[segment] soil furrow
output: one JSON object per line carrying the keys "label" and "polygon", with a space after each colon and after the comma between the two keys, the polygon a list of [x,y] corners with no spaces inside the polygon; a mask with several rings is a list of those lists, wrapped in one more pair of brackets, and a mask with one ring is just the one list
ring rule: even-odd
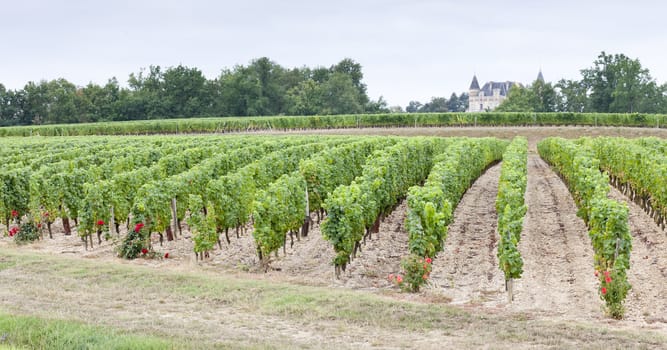
{"label": "soil furrow", "polygon": [[499,164],[488,169],[484,174],[480,176],[463,197],[454,213],[454,220],[450,226],[443,252],[439,253],[434,261],[431,277],[431,284],[434,291],[451,299],[454,304],[497,304],[504,296],[504,278],[498,266],[496,230],[497,224],[497,218],[495,207],[500,170]]}
{"label": "soil furrow", "polygon": [[538,155],[530,154],[528,160],[528,178],[526,196],[527,211],[519,248],[524,260],[524,272],[522,278],[516,281],[514,301],[509,307],[514,310],[543,312],[575,318],[589,318],[600,314],[601,301],[597,295],[596,280],[593,274],[593,253],[585,222],[576,216],[577,208],[566,186],[560,179]]}

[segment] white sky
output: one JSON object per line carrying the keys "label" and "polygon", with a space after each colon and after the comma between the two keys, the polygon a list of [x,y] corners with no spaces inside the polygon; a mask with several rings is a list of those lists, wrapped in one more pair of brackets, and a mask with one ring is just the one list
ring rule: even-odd
{"label": "white sky", "polygon": [[152,64],[166,67],[180,64],[201,69],[209,79],[218,76],[222,68],[248,63],[254,58],[265,56],[285,67],[306,66],[330,66],[347,57],[361,63],[370,98],[376,99],[381,95],[392,105],[406,106],[411,99],[426,102],[433,96],[448,96],[453,92],[466,92],[474,72],[482,84],[488,80],[532,82],[541,67],[547,82],[562,78],[579,79],[579,69],[590,67],[600,52],[623,53],[632,58],[638,58],[660,84],[667,80],[667,4],[660,1],[570,1],[519,1],[515,0],[493,1],[366,0],[224,1],[76,0],[72,1],[0,0],[0,83],[11,89],[22,88],[26,82],[63,77],[80,86],[92,81],[101,85],[114,75],[124,86],[130,73]]}

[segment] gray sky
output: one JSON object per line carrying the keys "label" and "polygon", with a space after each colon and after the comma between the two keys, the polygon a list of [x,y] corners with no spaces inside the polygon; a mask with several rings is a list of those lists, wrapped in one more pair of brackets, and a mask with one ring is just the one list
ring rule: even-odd
{"label": "gray sky", "polygon": [[547,82],[562,78],[579,79],[579,70],[590,66],[600,52],[621,53],[639,59],[659,83],[667,81],[667,4],[660,1],[513,1],[459,1],[347,1],[258,1],[169,1],[129,0],[111,1],[77,0],[73,1],[1,0],[0,5],[0,82],[8,88],[22,88],[26,82],[63,77],[80,86],[91,82],[102,84],[114,75],[125,86],[128,75],[152,64],[166,67],[180,64],[201,69],[208,78],[216,78],[222,68],[248,63],[251,59],[266,56],[284,67],[307,66],[329,66],[348,56],[361,64],[370,97],[376,99],[381,95],[392,105],[406,106],[411,99],[426,102],[433,96],[445,96],[466,91],[475,72],[481,82],[510,80],[528,83],[534,80],[541,66]]}

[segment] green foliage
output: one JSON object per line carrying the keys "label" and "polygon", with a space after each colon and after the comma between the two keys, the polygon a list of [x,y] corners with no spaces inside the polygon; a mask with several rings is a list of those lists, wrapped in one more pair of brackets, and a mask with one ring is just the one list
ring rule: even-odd
{"label": "green foliage", "polygon": [[555,89],[551,83],[547,83],[539,79],[527,87],[516,85],[512,86],[507,97],[495,110],[498,112],[554,112],[558,111],[558,97]]}
{"label": "green foliage", "polygon": [[208,80],[199,69],[181,65],[165,68],[152,65],[128,76],[129,88],[121,87],[114,77],[103,86],[92,83],[80,88],[62,78],[50,81],[30,82],[22,89],[6,90],[0,83],[0,126],[98,122],[118,120],[128,120],[207,116],[239,116],[361,113],[365,112],[374,113],[385,111],[382,100],[370,101],[366,91],[361,65],[348,58],[328,68],[285,68],[264,57],[250,61],[248,66],[238,65],[230,69],[223,69],[221,74],[214,79]]}
{"label": "green foliage", "polygon": [[272,184],[264,191],[258,193],[253,212],[254,226],[253,236],[265,259],[269,257],[270,253],[276,251],[285,244],[285,239],[287,231],[297,231],[303,223],[306,206],[305,192],[306,188],[306,182],[297,172],[290,174],[285,174]]}
{"label": "green foliage", "polygon": [[667,223],[667,142],[648,139],[628,140],[620,138],[606,138],[584,139],[585,144],[593,149],[600,162],[600,168],[609,174],[614,184],[623,190],[641,206],[645,211],[650,212],[656,223],[664,227]]}
{"label": "green foliage", "polygon": [[156,350],[182,347],[184,344],[179,344],[153,336],[142,334],[132,334],[122,330],[105,327],[87,325],[77,322],[60,320],[49,318],[40,318],[33,316],[23,316],[0,313],[0,349],[106,349],[152,349]]}
{"label": "green foliage", "polygon": [[590,111],[599,112],[625,113],[642,112],[647,113],[662,111],[665,103],[664,88],[657,85],[650,75],[648,70],[642,67],[638,59],[631,59],[623,54],[607,54],[603,51],[594,62],[594,67],[582,70],[582,84],[587,87],[589,94],[588,106]]}
{"label": "green foliage", "polygon": [[306,189],[308,193],[308,208],[310,212],[319,210],[323,202],[335,188],[341,185],[348,185],[356,176],[361,174],[365,161],[371,152],[393,143],[394,139],[366,138],[360,141],[341,145],[337,147],[323,150],[314,156],[300,161],[298,171],[284,175],[276,181],[269,185],[265,191],[259,193],[255,202],[253,215],[255,228],[253,235],[265,258],[285,243],[285,235],[288,231],[297,232],[304,222],[306,207]]}
{"label": "green foliage", "polygon": [[[621,318],[623,314],[623,302],[631,286],[627,280],[626,272],[629,267],[632,240],[627,223],[628,213],[627,206],[607,198],[609,183],[607,175],[600,172],[600,160],[596,158],[591,148],[585,145],[578,146],[573,142],[560,138],[548,138],[541,141],[538,145],[538,150],[541,156],[554,167],[559,174],[564,178],[579,208],[578,215],[584,219],[588,225],[592,244],[594,249],[596,270],[603,270],[608,271],[615,276],[611,285],[600,285],[601,296],[606,304],[608,313],[615,318]],[[602,287],[610,289],[613,293],[602,293]]]}
{"label": "green foliage", "polygon": [[119,257],[127,259],[134,259],[140,256],[140,254],[146,255],[151,250],[150,239],[150,229],[144,225],[144,218],[140,215],[135,215],[134,217],[133,224],[125,237],[122,241],[120,245],[115,248]]}
{"label": "green foliage", "polygon": [[32,242],[39,239],[41,235],[35,223],[31,219],[27,219],[19,225],[17,233],[14,236],[15,242],[18,244],[23,244],[27,243]]}
{"label": "green foliage", "polygon": [[431,113],[454,112],[465,112],[468,108],[468,102],[469,98],[468,93],[464,92],[458,96],[454,93],[452,93],[449,99],[442,97],[432,97],[431,101],[422,105],[419,101],[411,101],[405,109],[407,113]]}
{"label": "green foliage", "polygon": [[325,200],[324,207],[329,215],[322,225],[322,235],[332,243],[336,254],[333,265],[344,269],[355,247],[364,235],[364,229],[370,229],[376,221],[380,215],[387,214],[393,207],[406,193],[409,187],[418,183],[426,177],[433,163],[434,155],[441,153],[451,141],[446,139],[412,138],[372,154],[363,168],[362,175],[357,178],[348,186],[340,186]]}
{"label": "green foliage", "polygon": [[522,273],[523,261],[517,247],[520,240],[524,217],[527,210],[524,199],[527,182],[527,140],[523,137],[516,137],[508,147],[503,155],[503,159],[496,203],[496,210],[498,214],[498,231],[499,235],[498,254],[500,268],[504,272],[506,280],[520,278]]}
{"label": "green foliage", "polygon": [[196,195],[190,195],[189,199],[191,214],[188,220],[188,223],[192,229],[195,253],[199,253],[211,251],[214,247],[218,240],[219,235],[218,234],[215,220],[216,216],[213,208],[210,209],[209,215],[203,215],[203,201],[201,197]]}
{"label": "green foliage", "polygon": [[7,170],[0,172],[0,204],[0,218],[2,223],[8,226],[13,212],[17,212],[19,218],[25,214],[29,210],[30,187],[29,188],[30,173],[29,169],[21,168],[23,169]]}
{"label": "green foliage", "polygon": [[422,286],[426,283],[432,270],[432,259],[427,257],[425,258],[414,254],[410,254],[401,260],[401,266],[403,273],[402,281],[400,285],[403,290],[410,292],[418,292]]}
{"label": "green foliage", "polygon": [[508,142],[492,138],[481,138],[479,139],[462,139],[449,146],[446,151],[437,158],[429,176],[424,185],[411,187],[408,192],[408,212],[406,222],[406,226],[409,236],[409,248],[411,253],[420,256],[433,257],[442,249],[447,233],[447,228],[451,221],[453,212],[464,193],[489,165],[500,159]]}
{"label": "green foliage", "polygon": [[299,168],[300,173],[308,184],[309,209],[314,212],[320,209],[326,197],[340,185],[347,185],[355,178],[360,175],[367,158],[375,150],[383,148],[394,143],[396,140],[389,138],[365,138],[360,141],[340,146],[327,151],[320,152],[317,156],[306,159],[300,161]]}
{"label": "green foliage", "polygon": [[619,113],[582,113],[578,110],[570,111],[564,108],[564,112],[550,113],[518,112],[448,113],[404,113],[341,115],[316,115],[307,117],[295,116],[213,118],[198,118],[118,122],[111,122],[65,125],[47,125],[0,128],[0,136],[34,136],[125,135],[166,134],[193,133],[230,132],[265,130],[283,130],[376,127],[483,126],[556,126],[567,125],[600,126],[667,127],[667,114]]}

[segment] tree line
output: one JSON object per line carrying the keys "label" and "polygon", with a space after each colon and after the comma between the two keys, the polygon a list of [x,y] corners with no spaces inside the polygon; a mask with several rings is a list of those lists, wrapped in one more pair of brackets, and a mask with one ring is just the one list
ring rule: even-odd
{"label": "tree line", "polygon": [[632,59],[622,54],[607,54],[603,51],[592,64],[594,66],[581,70],[581,80],[570,80],[562,79],[554,84],[545,82],[539,79],[527,86],[513,85],[507,97],[495,110],[501,112],[588,112],[611,113],[667,113],[667,84],[660,85],[652,78],[648,69],[642,67],[638,59]]}
{"label": "tree line", "polygon": [[[410,101],[408,105],[405,109],[405,112],[410,113],[420,113],[443,112],[465,112],[468,108],[468,101],[469,96],[468,93],[462,93],[458,96],[453,92],[448,100],[446,97],[432,97],[430,102],[423,104],[418,101]],[[402,112],[402,110],[392,110],[398,112]]]}
{"label": "tree line", "polygon": [[112,77],[103,85],[91,83],[81,88],[63,78],[48,81],[28,82],[23,89],[11,90],[0,84],[0,126],[135,120],[167,118],[184,118],[202,116],[326,115],[335,114],[385,113],[390,111],[382,97],[375,101],[368,97],[363,79],[362,65],[350,59],[344,59],[331,67],[301,68],[286,68],[265,57],[251,61],[247,66],[238,65],[230,69],[223,69],[220,75],[213,79],[207,79],[199,69],[181,65],[164,69],[159,66],[151,66],[129,75],[127,87],[121,87],[117,79]]}

